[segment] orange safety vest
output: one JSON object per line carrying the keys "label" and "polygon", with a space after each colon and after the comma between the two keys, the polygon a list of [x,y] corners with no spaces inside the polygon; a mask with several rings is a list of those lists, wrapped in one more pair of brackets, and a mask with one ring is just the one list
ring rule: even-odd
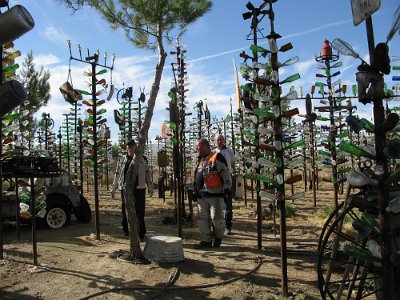
{"label": "orange safety vest", "polygon": [[[202,170],[203,174],[203,176],[204,184],[207,189],[219,187],[223,185],[219,174],[216,168],[216,164],[217,154],[219,153],[212,153],[209,157],[207,161],[207,164],[204,165]],[[197,164],[195,173],[197,172],[198,164],[199,166],[199,161],[197,161]]]}

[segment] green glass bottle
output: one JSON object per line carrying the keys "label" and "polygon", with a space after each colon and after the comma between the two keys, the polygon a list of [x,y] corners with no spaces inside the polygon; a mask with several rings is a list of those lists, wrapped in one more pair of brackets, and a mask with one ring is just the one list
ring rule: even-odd
{"label": "green glass bottle", "polygon": [[265,167],[273,169],[275,169],[275,163],[273,161],[269,160],[268,159],[264,157],[260,157],[257,161],[258,164]]}
{"label": "green glass bottle", "polygon": [[352,223],[353,228],[357,230],[362,236],[367,237],[373,232],[372,228],[365,223],[359,219],[355,219]]}
{"label": "green glass bottle", "polygon": [[352,168],[350,167],[344,167],[346,168],[342,168],[337,171],[338,174],[344,174],[352,170]]}
{"label": "green glass bottle", "polygon": [[10,121],[14,120],[20,116],[20,113],[10,113],[12,114],[8,114],[2,117],[3,121]]}
{"label": "green glass bottle", "polygon": [[339,149],[350,154],[354,155],[358,157],[365,157],[373,159],[375,159],[375,156],[369,153],[360,147],[357,146],[347,141],[342,141],[339,145]]}
{"label": "green glass bottle", "polygon": [[274,100],[275,98],[275,100],[279,98],[280,92],[279,94],[279,89],[276,87],[272,87],[272,96]]}
{"label": "green glass bottle", "polygon": [[254,44],[250,46],[250,50],[254,51],[252,52],[257,52],[262,53],[260,54],[264,57],[266,57],[268,53],[271,53],[271,51],[264,48],[260,46],[256,45],[254,45]]}
{"label": "green glass bottle", "polygon": [[98,75],[99,75],[107,73],[107,69],[104,69],[100,70],[100,71],[95,74]]}
{"label": "green glass bottle", "polygon": [[300,79],[300,74],[298,73],[295,74],[288,77],[282,81],[281,80],[280,84],[289,83],[294,81]]}
{"label": "green glass bottle", "polygon": [[104,108],[103,108],[97,111],[97,113],[98,115],[106,113],[108,111]]}
{"label": "green glass bottle", "polygon": [[305,145],[305,141],[304,140],[300,140],[288,145],[289,146],[284,147],[283,150],[294,149],[302,146]]}
{"label": "green glass bottle", "polygon": [[374,216],[367,212],[364,212],[361,216],[360,220],[369,226],[375,233],[379,234],[380,232],[380,226],[378,222],[375,218]]}
{"label": "green glass bottle", "polygon": [[264,175],[262,175],[258,174],[256,178],[260,181],[268,184],[277,184],[276,180],[275,180]]}
{"label": "green glass bottle", "polygon": [[273,115],[270,111],[270,108],[266,107],[268,108],[260,109],[262,108],[254,109],[252,113],[262,118],[269,120],[273,120],[275,118],[274,113]]}
{"label": "green glass bottle", "polygon": [[370,133],[374,133],[375,132],[375,128],[373,123],[372,123],[366,119],[365,118],[361,118],[360,121],[363,122],[364,126],[363,127],[366,131]]}
{"label": "green glass bottle", "polygon": [[253,180],[257,179],[256,178],[255,174],[251,173],[246,173],[244,176],[245,179]]}
{"label": "green glass bottle", "polygon": [[3,72],[6,73],[8,73],[13,72],[19,68],[19,64],[15,63],[17,64],[12,64],[4,68],[3,67]]}
{"label": "green glass bottle", "polygon": [[323,150],[318,150],[318,154],[319,154],[323,156],[331,157],[331,154]]}
{"label": "green glass bottle", "polygon": [[91,93],[83,90],[79,90],[79,92],[83,95],[93,95]]}
{"label": "green glass bottle", "polygon": [[397,171],[393,173],[386,179],[385,184],[398,183],[400,180],[400,169],[397,170]]}
{"label": "green glass bottle", "polygon": [[255,137],[254,134],[253,134],[249,131],[245,129],[243,130],[242,131],[243,135],[247,138],[251,140],[254,140]]}
{"label": "green glass bottle", "polygon": [[372,262],[374,261],[379,262],[382,260],[372,255],[368,250],[360,248],[355,245],[351,244],[346,244],[343,249],[343,252],[348,255],[362,261],[368,262]]}
{"label": "green glass bottle", "polygon": [[347,131],[343,131],[343,132],[337,135],[336,137],[339,138],[344,138],[349,136],[349,133]]}
{"label": "green glass bottle", "polygon": [[325,86],[328,84],[321,82],[317,82],[316,81],[315,86],[320,88],[321,87]]}
{"label": "green glass bottle", "polygon": [[240,87],[243,91],[250,92],[252,91],[252,87],[249,85],[241,85]]}
{"label": "green glass bottle", "polygon": [[357,96],[357,85],[352,85],[352,90],[354,98],[355,97]]}
{"label": "green glass bottle", "polygon": [[329,118],[328,117],[318,116],[317,116],[316,120],[323,121],[329,121]]}

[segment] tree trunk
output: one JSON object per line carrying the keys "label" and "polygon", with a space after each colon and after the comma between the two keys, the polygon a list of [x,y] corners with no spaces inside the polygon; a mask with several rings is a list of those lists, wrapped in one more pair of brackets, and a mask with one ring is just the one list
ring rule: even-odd
{"label": "tree trunk", "polygon": [[138,144],[135,153],[135,159],[131,164],[127,172],[125,185],[123,189],[124,193],[127,218],[129,228],[130,250],[130,254],[137,259],[142,259],[142,252],[140,246],[138,226],[138,222],[135,209],[134,184],[136,180],[138,171],[139,161],[143,155],[146,142],[148,138],[148,133],[151,122],[156,100],[159,90],[163,70],[167,55],[163,47],[162,36],[162,31],[159,26],[158,38],[157,39],[159,59],[157,63],[153,82],[148,102],[148,106],[144,118],[143,125],[139,131]]}

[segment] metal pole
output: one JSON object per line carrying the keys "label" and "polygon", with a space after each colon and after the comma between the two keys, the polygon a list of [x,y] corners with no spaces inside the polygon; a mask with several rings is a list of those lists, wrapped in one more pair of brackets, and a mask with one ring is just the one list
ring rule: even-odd
{"label": "metal pole", "polygon": [[[32,236],[33,256],[33,262],[34,266],[38,266],[37,253],[37,248],[36,229],[35,202],[35,198],[34,179],[33,174],[32,174],[30,179],[31,191],[31,202],[30,206],[31,214],[31,218]],[[33,171],[33,165],[31,165],[32,173]]]}
{"label": "metal pole", "polygon": [[96,71],[97,55],[94,60],[91,64],[92,68],[92,77],[91,75],[92,83],[92,91],[93,113],[93,133],[92,137],[93,141],[93,149],[94,151],[93,156],[94,166],[93,164],[94,180],[94,186],[95,208],[95,217],[96,235],[96,239],[100,241],[100,235],[99,212],[99,204],[98,169],[98,154],[97,131],[97,108],[96,85]]}
{"label": "metal pole", "polygon": [[64,168],[63,167],[62,156],[62,139],[61,128],[60,126],[59,132],[57,138],[58,136],[59,146],[59,159],[60,169]]}
{"label": "metal pole", "polygon": [[[132,95],[131,91],[128,98],[128,123],[129,127],[128,128],[128,139],[132,139],[133,137],[132,114]],[[128,89],[132,89],[130,86]]]}
{"label": "metal pole", "polygon": [[83,136],[82,138],[83,132],[83,128],[82,123],[83,123],[81,119],[79,119],[78,131],[79,133],[79,164],[80,182],[80,192],[82,196],[83,194],[83,141],[82,143]]}
{"label": "metal pole", "polygon": [[[336,128],[335,124],[334,111],[336,107],[336,102],[332,95],[329,91],[328,98],[329,103],[330,121],[330,140],[329,144],[330,152],[332,156],[332,161],[336,161]],[[337,208],[338,204],[338,188],[337,167],[336,163],[332,165],[332,178],[334,189],[333,188],[334,203],[334,207]],[[332,88],[330,72],[328,72],[327,79],[327,83],[328,89],[330,92]],[[326,58],[325,64],[328,71],[330,71],[330,60]]]}
{"label": "metal pole", "polygon": [[[0,160],[0,259],[4,259],[3,254],[3,242],[4,238],[3,233],[3,196],[2,192],[3,192],[2,188],[3,184],[2,163],[2,160]],[[2,118],[0,118],[0,155],[3,151],[2,134]],[[3,75],[2,77],[3,71],[3,67],[1,62],[0,64],[0,85],[3,84]],[[0,45],[0,56],[2,59],[3,53],[3,45]],[[0,13],[1,15],[1,10]]]}
{"label": "metal pole", "polygon": [[66,135],[67,151],[67,164],[68,174],[70,175],[71,170],[70,163],[70,151],[69,134],[69,129],[68,118],[68,114],[65,114],[66,118]]}
{"label": "metal pole", "polygon": [[[284,175],[284,153],[283,149],[276,149],[276,158],[283,162],[281,165],[277,167],[277,174],[282,175],[282,183],[278,183],[277,190],[277,203],[280,210],[280,223],[281,269],[282,296],[287,298],[288,292],[287,258],[286,231],[286,215],[285,198]],[[282,123],[281,114],[278,117],[274,119],[274,140],[279,143],[282,143],[283,139],[282,128]],[[277,36],[274,30],[274,13],[272,7],[272,2],[269,2],[269,16],[272,36],[270,38],[276,41]],[[281,112],[280,91],[279,81],[276,83],[272,84],[272,89],[277,89],[277,96],[274,100],[274,105],[277,105]],[[271,52],[271,65],[273,66],[273,70],[278,72],[278,57],[277,52]]]}
{"label": "metal pole", "polygon": [[[388,175],[387,159],[384,154],[383,151],[386,145],[386,134],[382,129],[382,125],[385,119],[384,108],[382,98],[378,97],[373,98],[374,110],[375,135],[376,159],[376,163],[377,171],[380,167],[383,174],[379,174],[378,187],[379,218],[380,222],[381,242],[382,264],[383,299],[392,299],[393,281],[394,276],[393,265],[391,262],[392,245],[391,229],[389,217],[386,212],[386,208],[388,205],[388,194],[386,186],[384,182]],[[370,59],[370,64],[373,65],[374,61],[374,57],[373,53],[375,48],[372,18],[368,17],[366,20],[366,27]]]}

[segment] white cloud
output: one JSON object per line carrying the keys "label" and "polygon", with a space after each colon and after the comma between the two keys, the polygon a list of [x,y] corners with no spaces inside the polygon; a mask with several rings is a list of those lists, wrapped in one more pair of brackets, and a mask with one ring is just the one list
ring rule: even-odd
{"label": "white cloud", "polygon": [[70,40],[69,36],[62,31],[62,30],[57,28],[52,25],[50,25],[43,31],[39,33],[50,41],[56,44],[66,44],[67,40]]}
{"label": "white cloud", "polygon": [[52,54],[43,54],[39,55],[34,55],[33,63],[37,66],[41,66],[39,65],[46,66],[60,63],[61,61],[58,57]]}

